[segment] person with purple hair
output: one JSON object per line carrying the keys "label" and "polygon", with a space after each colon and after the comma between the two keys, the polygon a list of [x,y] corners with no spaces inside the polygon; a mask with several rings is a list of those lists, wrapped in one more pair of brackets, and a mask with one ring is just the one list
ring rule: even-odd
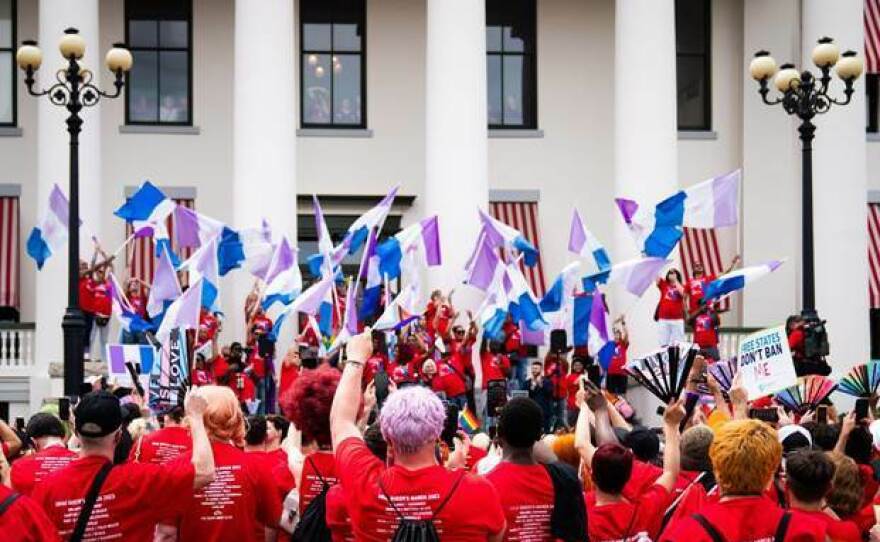
{"label": "person with purple hair", "polygon": [[446,411],[440,399],[428,389],[416,386],[408,387],[392,392],[385,401],[379,416],[382,435],[388,444],[388,467],[372,453],[365,443],[357,424],[362,402],[361,381],[365,362],[371,355],[372,347],[370,329],[351,339],[346,347],[347,359],[334,398],[330,414],[330,425],[337,472],[345,493],[349,498],[348,507],[356,539],[371,542],[387,542],[394,536],[401,519],[431,521],[444,542],[485,540],[499,542],[503,539],[505,519],[497,492],[490,483],[461,469],[450,471],[439,463],[437,443],[444,425]]}

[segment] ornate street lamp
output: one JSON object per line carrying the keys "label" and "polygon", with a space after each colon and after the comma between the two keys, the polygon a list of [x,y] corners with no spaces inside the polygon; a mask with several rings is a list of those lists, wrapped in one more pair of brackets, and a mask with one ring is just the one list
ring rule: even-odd
{"label": "ornate street lamp", "polygon": [[66,108],[69,114],[66,120],[70,143],[69,168],[69,205],[68,304],[62,323],[64,342],[64,395],[77,396],[84,378],[85,319],[79,307],[78,291],[79,275],[79,164],[78,160],[79,138],[83,122],[79,114],[82,109],[97,104],[101,98],[116,98],[120,96],[124,83],[124,76],[131,68],[133,61],[130,51],[121,44],[115,44],[106,55],[106,66],[115,75],[114,86],[116,91],[109,93],[100,90],[93,82],[94,74],[80,64],[87,44],[76,28],[67,28],[59,44],[61,55],[67,62],[67,67],[59,69],[56,73],[57,82],[45,90],[34,90],[35,74],[42,64],[42,53],[35,41],[24,41],[16,56],[17,64],[25,73],[25,84],[30,95],[38,97],[46,95],[52,104]]}
{"label": "ornate street lamp", "polygon": [[[822,37],[812,52],[812,60],[821,73],[818,79],[809,71],[798,72],[793,64],[784,64],[777,69],[776,62],[766,50],[757,52],[750,65],[750,74],[759,84],[759,92],[764,103],[768,105],[781,104],[786,113],[796,116],[802,121],[798,129],[802,146],[802,210],[803,302],[802,315],[805,325],[805,359],[821,361],[824,367],[824,357],[830,352],[824,322],[819,318],[815,305],[812,176],[812,144],[816,127],[811,120],[817,115],[827,113],[833,105],[843,106],[851,102],[854,82],[862,73],[863,61],[854,51],[846,51],[841,55],[837,46],[830,37]],[[844,84],[844,99],[839,101],[828,94],[832,67]],[[770,78],[782,96],[774,99],[768,99]]]}

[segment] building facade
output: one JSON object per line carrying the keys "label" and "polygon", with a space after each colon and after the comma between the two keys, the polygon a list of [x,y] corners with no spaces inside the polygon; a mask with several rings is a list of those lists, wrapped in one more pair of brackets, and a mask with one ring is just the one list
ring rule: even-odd
{"label": "building facade", "polygon": [[[427,214],[440,214],[445,263],[430,282],[447,288],[455,285],[477,234],[477,208],[527,202],[534,217],[533,233],[540,244],[544,285],[570,260],[566,248],[572,210],[576,207],[616,261],[637,255],[612,199],[618,195],[654,202],[677,189],[738,168],[743,170],[740,226],[713,235],[714,255],[700,253],[697,235],[685,260],[741,256],[747,264],[785,257],[788,261],[774,276],[748,289],[725,318],[726,325],[763,326],[778,324],[800,308],[800,149],[795,122],[778,109],[763,105],[747,69],[754,51],[767,48],[778,61],[813,69],[809,54],[819,36],[833,36],[842,49],[864,50],[863,0],[851,0],[191,0],[0,0],[0,196],[16,198],[19,255],[54,183],[67,186],[67,137],[60,108],[28,96],[14,65],[14,50],[23,39],[37,38],[45,53],[38,83],[48,87],[62,61],[55,46],[65,27],[76,26],[88,41],[85,62],[108,88],[113,76],[102,67],[102,54],[115,42],[126,41],[136,58],[124,99],[106,100],[86,112],[81,154],[82,217],[109,252],[126,240],[126,226],[111,214],[133,187],[148,179],[196,209],[235,227],[256,226],[266,217],[275,231],[299,238],[302,258],[313,241],[310,195],[317,194],[340,219],[359,213],[396,183],[401,186],[394,224],[405,225]],[[869,278],[867,214],[875,190],[880,195],[880,140],[877,136],[877,80],[873,77],[858,79],[852,103],[819,118],[814,157],[817,306],[831,332],[832,365],[846,367],[869,357]],[[24,368],[8,362],[0,372],[0,401],[30,399],[31,409],[61,388],[48,377],[48,366],[62,358],[60,322],[66,299],[66,260],[55,256],[39,273],[30,258],[13,262],[20,321],[34,323],[33,356]],[[657,296],[652,292],[628,311],[636,353],[654,343],[651,315]],[[225,279],[222,294],[227,329],[242,329],[242,303],[252,281],[239,277]],[[133,250],[123,250],[116,273],[126,277],[133,265]]]}

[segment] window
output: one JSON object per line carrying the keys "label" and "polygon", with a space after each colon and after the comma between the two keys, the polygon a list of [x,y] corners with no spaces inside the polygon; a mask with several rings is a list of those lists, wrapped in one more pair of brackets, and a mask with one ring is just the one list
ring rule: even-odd
{"label": "window", "polygon": [[300,78],[301,89],[301,123],[304,128],[366,128],[365,63],[366,40],[365,31],[365,0],[300,0],[301,41]]}
{"label": "window", "polygon": [[127,41],[134,57],[134,65],[128,77],[128,87],[126,95],[126,124],[192,125],[192,0],[152,0],[148,2],[135,0],[126,0],[125,11]]}
{"label": "window", "polygon": [[880,129],[880,74],[874,73],[867,73],[865,81],[866,91],[866,110],[867,116],[866,131],[870,133],[877,133]]}
{"label": "window", "polygon": [[537,129],[536,24],[536,0],[486,0],[487,97],[488,124],[490,128],[506,128]]}
{"label": "window", "polygon": [[16,83],[16,71],[17,67],[14,60],[16,39],[16,0],[0,0],[0,126],[15,126],[17,121],[16,114],[16,98],[17,94]]}
{"label": "window", "polygon": [[710,0],[676,0],[675,5],[676,28],[677,76],[677,109],[679,130],[711,130],[711,23]]}

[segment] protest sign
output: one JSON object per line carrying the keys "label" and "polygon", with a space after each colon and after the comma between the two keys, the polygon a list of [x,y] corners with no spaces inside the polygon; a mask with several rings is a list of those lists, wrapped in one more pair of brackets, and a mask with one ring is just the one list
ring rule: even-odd
{"label": "protest sign", "polygon": [[752,400],[778,392],[784,389],[797,384],[797,378],[784,327],[778,326],[757,332],[746,337],[741,341],[738,354],[738,369],[742,374],[742,383],[748,394],[748,399]]}
{"label": "protest sign", "polygon": [[[140,390],[146,388],[154,362],[159,359],[159,352],[153,347],[149,345],[129,344],[107,344],[106,349],[106,358],[108,362],[108,371],[110,376],[114,378],[119,385],[135,387]],[[140,386],[135,385],[132,374],[137,374]],[[132,365],[133,371],[128,370],[127,364]]]}
{"label": "protest sign", "polygon": [[171,330],[167,343],[162,349],[160,358],[152,367],[149,382],[149,408],[155,412],[163,411],[169,408],[183,404],[183,397],[185,390],[189,385],[189,368],[187,354],[187,339],[185,330],[181,328]]}

